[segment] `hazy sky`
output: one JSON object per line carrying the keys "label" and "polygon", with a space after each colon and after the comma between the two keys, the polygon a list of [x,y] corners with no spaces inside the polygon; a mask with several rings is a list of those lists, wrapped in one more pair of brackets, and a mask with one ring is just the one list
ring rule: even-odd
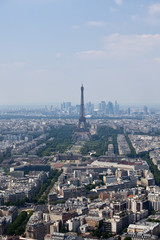
{"label": "hazy sky", "polygon": [[119,103],[134,104],[160,104],[160,0],[149,0],[0,0],[0,105],[5,104],[55,103],[54,102],[70,101],[76,103],[80,103],[80,87],[83,81],[85,92],[85,102],[90,101],[97,103],[102,100],[109,101],[114,101],[117,99]]}

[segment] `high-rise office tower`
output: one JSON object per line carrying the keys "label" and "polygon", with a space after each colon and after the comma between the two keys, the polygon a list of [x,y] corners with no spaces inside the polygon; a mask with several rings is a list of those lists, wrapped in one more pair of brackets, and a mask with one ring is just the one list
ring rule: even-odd
{"label": "high-rise office tower", "polygon": [[144,114],[147,115],[148,114],[148,110],[147,106],[144,106]]}

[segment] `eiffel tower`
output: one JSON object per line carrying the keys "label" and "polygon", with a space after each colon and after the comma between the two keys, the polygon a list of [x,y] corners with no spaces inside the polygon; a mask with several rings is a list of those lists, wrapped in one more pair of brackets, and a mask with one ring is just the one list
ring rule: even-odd
{"label": "eiffel tower", "polygon": [[82,84],[81,89],[81,100],[80,111],[80,115],[77,129],[75,130],[73,138],[74,139],[78,141],[84,141],[89,140],[91,136],[89,130],[87,126],[86,120],[84,112],[84,88]]}

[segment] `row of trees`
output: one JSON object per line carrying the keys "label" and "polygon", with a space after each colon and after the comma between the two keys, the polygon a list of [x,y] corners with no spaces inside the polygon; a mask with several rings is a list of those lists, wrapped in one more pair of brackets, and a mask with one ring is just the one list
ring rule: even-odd
{"label": "row of trees", "polygon": [[104,185],[104,183],[103,182],[99,182],[95,184],[91,184],[85,185],[86,192],[87,191],[88,192],[93,189],[94,189],[98,186]]}
{"label": "row of trees", "polygon": [[3,156],[0,156],[0,163],[4,162],[2,161],[11,157],[11,155],[10,151],[8,152]]}
{"label": "row of trees", "polygon": [[33,200],[34,203],[43,204],[44,204],[48,196],[48,195],[54,184],[58,179],[58,178],[62,172],[61,172],[57,170],[52,170],[52,172],[51,172],[49,177],[45,183],[43,184],[39,192],[38,192]]}
{"label": "row of trees", "polygon": [[132,144],[128,135],[126,134],[125,133],[125,137],[130,149],[131,153],[127,155],[129,156],[127,157],[135,158],[133,157],[137,157],[137,156],[136,152]]}
{"label": "row of trees", "polygon": [[[52,170],[48,178],[47,179],[43,184],[40,190],[36,195],[34,199],[33,198],[33,203],[38,204],[44,204],[48,196],[48,195],[54,184],[58,179],[58,178],[62,172],[55,169],[56,170]],[[5,204],[8,206],[24,206],[25,202],[26,203],[32,202],[28,198],[24,198],[24,199],[16,201],[17,202],[6,202]]]}
{"label": "row of trees", "polygon": [[149,155],[149,152],[144,152],[137,154],[136,153],[136,152],[127,134],[126,136],[125,134],[126,140],[130,148],[131,152],[132,153],[128,155],[129,157],[136,158],[141,158],[147,162],[149,166],[149,168],[153,175],[155,180],[156,185],[160,186],[160,172],[157,166],[153,164],[152,160]]}
{"label": "row of trees", "polygon": [[16,202],[9,201],[4,204],[7,206],[19,206],[17,207],[22,206],[27,202],[29,202],[29,199],[27,197],[25,198],[24,199],[15,201]]}
{"label": "row of trees", "polygon": [[151,158],[150,159],[149,152],[145,152],[140,154],[139,153],[139,157],[140,157],[144,160],[146,160],[149,166],[150,171],[151,171],[154,176],[155,182],[156,185],[160,186],[160,172],[157,166],[158,165],[154,165]]}
{"label": "row of trees", "polygon": [[33,211],[27,211],[29,212],[23,211],[19,214],[19,215],[9,227],[7,230],[7,235],[11,235],[11,236],[15,235],[19,236],[23,234],[25,231],[26,226],[29,219],[33,213]]}
{"label": "row of trees", "polygon": [[[84,145],[81,149],[81,153],[84,154],[88,154],[88,152],[93,151],[91,150],[96,151],[96,156],[104,155],[108,149],[108,144],[113,143],[114,147],[114,153],[117,154],[119,154],[118,153],[117,134],[121,134],[123,133],[123,129],[122,128],[118,129],[114,129],[110,127],[104,126],[100,126],[102,127],[99,127],[96,134],[91,137],[90,141],[86,142]],[[112,141],[108,141],[109,137],[112,137]]]}
{"label": "row of trees", "polygon": [[[44,156],[48,156],[56,152],[58,152],[62,153],[66,151],[71,145],[72,147],[73,142],[72,138],[74,130],[75,130],[75,126],[73,125],[64,125],[66,126],[61,126],[57,128],[56,127],[52,127],[50,131],[49,130],[49,134],[45,143],[46,143],[46,146],[38,151],[37,155],[41,157]],[[51,139],[53,140],[50,140]]]}

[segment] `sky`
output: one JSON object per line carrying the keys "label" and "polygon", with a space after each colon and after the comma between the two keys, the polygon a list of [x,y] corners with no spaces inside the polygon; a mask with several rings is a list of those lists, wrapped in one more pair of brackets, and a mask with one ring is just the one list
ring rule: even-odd
{"label": "sky", "polygon": [[90,102],[97,103],[101,101],[113,101],[117,100],[119,104],[160,104],[160,0],[0,0],[0,105],[21,105],[55,103],[60,103],[64,101],[70,101],[74,104],[80,103],[80,89],[82,82],[84,86],[85,102]]}

